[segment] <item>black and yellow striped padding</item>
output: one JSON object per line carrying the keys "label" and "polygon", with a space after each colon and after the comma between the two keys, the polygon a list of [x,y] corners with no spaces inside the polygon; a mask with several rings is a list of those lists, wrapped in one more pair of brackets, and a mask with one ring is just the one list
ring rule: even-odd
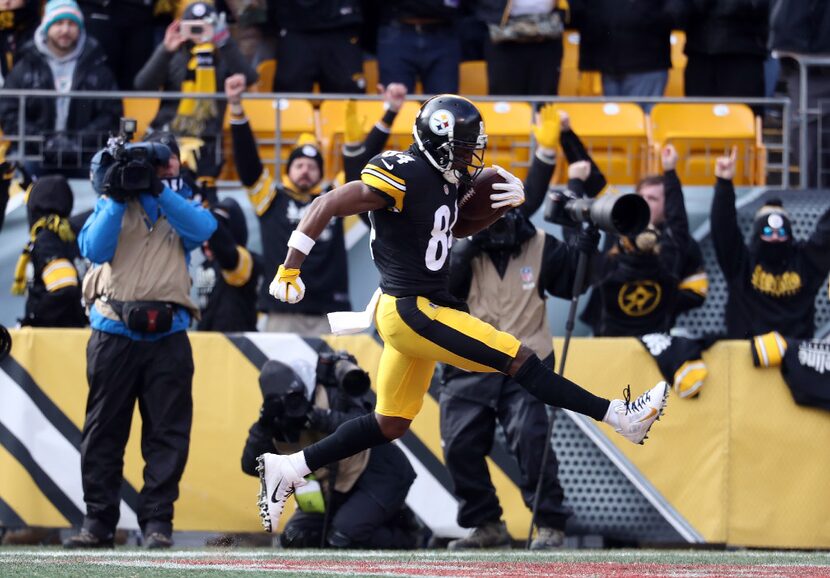
{"label": "black and yellow striped padding", "polygon": [[394,201],[394,210],[399,212],[403,210],[404,197],[406,192],[406,185],[405,180],[393,174],[389,171],[374,164],[367,164],[361,173],[361,179],[363,183],[382,192],[391,197]]}

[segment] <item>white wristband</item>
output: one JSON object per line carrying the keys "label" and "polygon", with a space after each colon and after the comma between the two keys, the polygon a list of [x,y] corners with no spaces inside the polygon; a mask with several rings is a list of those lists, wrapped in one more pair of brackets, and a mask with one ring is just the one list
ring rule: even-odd
{"label": "white wristband", "polygon": [[296,249],[307,256],[315,245],[315,241],[303,233],[295,229],[291,234],[287,244],[288,247]]}

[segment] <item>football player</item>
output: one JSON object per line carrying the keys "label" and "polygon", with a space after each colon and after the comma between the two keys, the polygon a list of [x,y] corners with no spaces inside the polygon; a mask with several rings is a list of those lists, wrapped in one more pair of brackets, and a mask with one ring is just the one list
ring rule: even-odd
{"label": "football player", "polygon": [[521,205],[525,199],[522,182],[503,168],[494,167],[505,181],[494,185],[491,196],[492,218],[472,222],[458,213],[457,199],[465,193],[483,167],[487,138],[482,117],[474,104],[463,97],[445,94],[428,99],[421,108],[413,126],[414,143],[404,152],[388,151],[372,158],[361,172],[361,180],[350,182],[315,199],[289,239],[287,256],[270,286],[270,293],[282,302],[295,303],[303,299],[304,289],[299,270],[330,218],[369,212],[372,224],[371,251],[382,281],[370,307],[384,345],[378,371],[376,412],[346,422],[331,435],[297,453],[286,456],[265,453],[258,458],[261,483],[259,510],[266,532],[275,529],[287,499],[312,470],[403,436],[420,409],[438,361],[472,371],[506,373],[544,403],[574,411],[611,425],[619,433],[634,443],[642,443],[653,422],[663,413],[669,386],[663,381],[631,402],[628,390],[624,400],[606,400],[557,375],[516,338],[464,312],[464,305],[448,293],[449,255],[453,237],[465,237],[487,227],[509,209]]}

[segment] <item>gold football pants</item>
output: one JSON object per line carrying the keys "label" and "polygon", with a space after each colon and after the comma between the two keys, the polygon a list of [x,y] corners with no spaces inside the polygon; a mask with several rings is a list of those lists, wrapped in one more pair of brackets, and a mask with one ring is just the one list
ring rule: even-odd
{"label": "gold football pants", "polygon": [[413,420],[420,410],[437,362],[446,363],[469,371],[486,372],[506,372],[521,345],[518,339],[465,312],[434,304],[424,297],[396,297],[382,294],[375,315],[376,326],[384,344],[378,372],[376,413]]}

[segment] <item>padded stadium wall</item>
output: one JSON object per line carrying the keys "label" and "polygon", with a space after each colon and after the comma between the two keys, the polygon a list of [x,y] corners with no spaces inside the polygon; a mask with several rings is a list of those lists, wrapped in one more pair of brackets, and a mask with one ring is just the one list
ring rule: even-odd
{"label": "padded stadium wall", "polygon": [[[704,354],[710,375],[698,399],[686,400],[671,395],[666,416],[658,422],[645,446],[633,446],[602,425],[557,411],[555,443],[568,502],[576,511],[568,531],[652,542],[700,542],[755,547],[830,548],[830,503],[825,498],[830,482],[830,463],[823,459],[821,440],[830,439],[830,414],[796,406],[778,371],[753,369],[748,342],[721,342]],[[79,524],[83,514],[79,450],[86,401],[85,354],[88,330],[14,330],[12,355],[0,364],[0,522],[8,526],[31,525],[61,527]],[[240,471],[240,456],[249,426],[256,419],[261,400],[257,382],[258,369],[269,357],[294,364],[300,374],[310,375],[320,342],[285,334],[191,334],[196,368],[193,390],[195,408],[190,455],[175,512],[176,530],[256,533],[260,528],[254,502],[258,481]],[[407,502],[437,535],[452,536],[464,534],[454,521],[456,506],[441,455],[435,384],[420,415],[401,444],[419,474]],[[655,365],[638,341],[626,339],[574,339],[569,354],[567,376],[606,397],[617,397],[627,383],[636,393],[660,379]],[[516,465],[498,444],[489,463],[511,534],[518,539],[526,536],[530,516],[518,492]],[[120,527],[137,528],[135,508],[143,467],[139,443],[140,419],[136,410],[126,456]],[[326,339],[332,347],[349,349],[374,377],[381,346],[367,335]]]}

